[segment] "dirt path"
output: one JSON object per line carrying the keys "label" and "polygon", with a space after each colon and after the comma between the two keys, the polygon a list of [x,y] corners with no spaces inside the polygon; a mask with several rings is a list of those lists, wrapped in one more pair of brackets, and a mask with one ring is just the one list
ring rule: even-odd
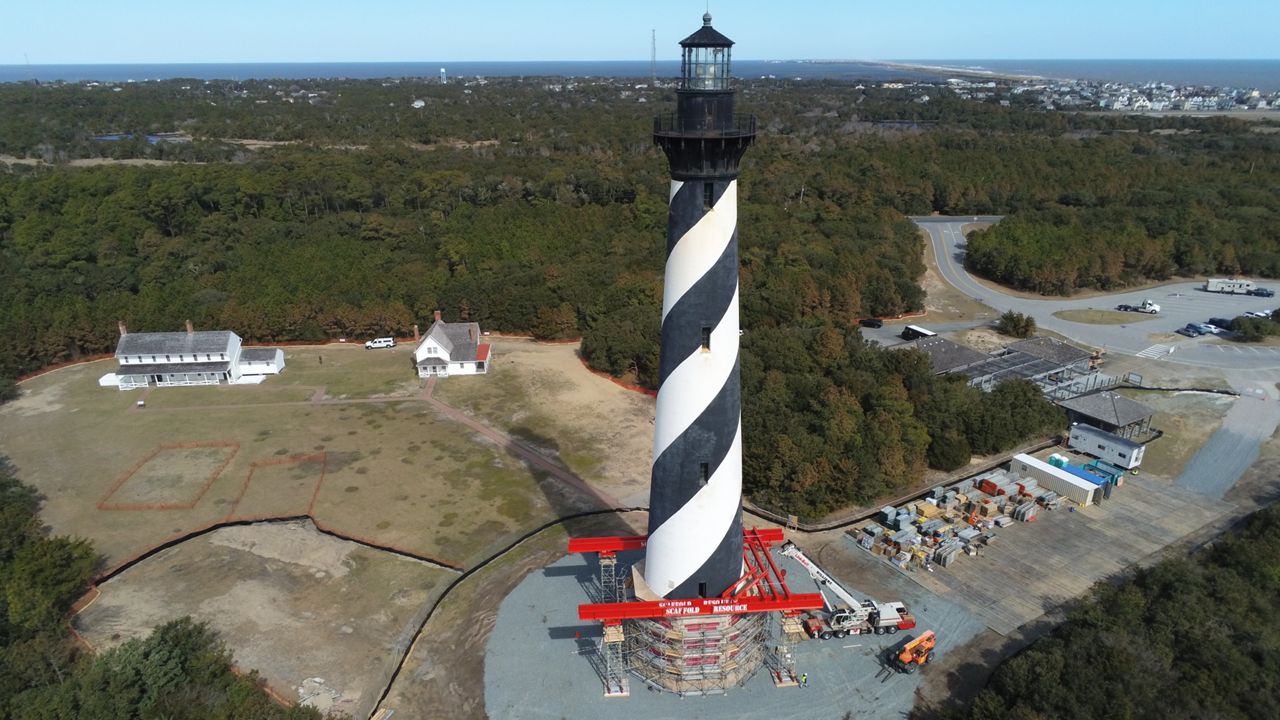
{"label": "dirt path", "polygon": [[483,424],[470,416],[434,397],[433,393],[436,379],[430,377],[421,395],[445,416],[488,438],[504,449],[518,456],[527,462],[543,470],[587,496],[595,500],[599,507],[616,509],[625,507],[621,502],[599,489],[591,486],[578,476],[562,466],[552,462],[532,448],[514,439],[508,435]]}

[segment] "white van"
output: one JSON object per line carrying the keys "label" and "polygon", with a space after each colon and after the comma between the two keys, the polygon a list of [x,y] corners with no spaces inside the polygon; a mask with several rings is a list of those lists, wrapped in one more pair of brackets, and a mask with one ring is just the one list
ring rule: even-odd
{"label": "white van", "polygon": [[365,345],[366,349],[388,348],[395,347],[396,343],[394,337],[387,337],[385,338],[376,338],[366,342]]}

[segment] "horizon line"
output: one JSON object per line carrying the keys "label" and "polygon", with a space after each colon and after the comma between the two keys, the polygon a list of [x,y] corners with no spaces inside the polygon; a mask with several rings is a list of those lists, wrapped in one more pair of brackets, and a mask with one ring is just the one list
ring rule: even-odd
{"label": "horizon line", "polygon": [[[342,64],[361,65],[398,64],[498,63],[628,63],[632,62],[649,63],[649,59],[638,58],[634,59],[528,59],[506,60],[248,60],[221,61],[216,60],[186,61],[116,61],[27,63],[0,63],[0,67],[116,66],[121,65],[260,65],[264,64],[289,65]],[[1083,57],[1001,57],[969,58],[950,57],[946,58],[906,58],[884,59],[846,58],[735,58],[737,62],[801,63],[860,63],[953,62],[1018,62],[1022,61],[1045,62],[1280,62],[1280,58],[1223,57],[1218,58],[1180,57],[1111,57],[1107,58]],[[657,60],[661,63],[678,63],[679,59]]]}

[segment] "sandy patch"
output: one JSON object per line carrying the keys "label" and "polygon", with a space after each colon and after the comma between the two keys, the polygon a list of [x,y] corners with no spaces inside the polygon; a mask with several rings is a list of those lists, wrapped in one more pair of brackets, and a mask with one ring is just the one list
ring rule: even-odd
{"label": "sandy patch", "polygon": [[306,523],[296,523],[235,527],[225,528],[211,535],[209,541],[212,545],[244,551],[263,558],[284,562],[309,568],[318,577],[329,576],[339,578],[349,574],[348,560],[354,545],[349,542],[318,533]]}
{"label": "sandy patch", "polygon": [[33,416],[62,410],[66,385],[68,380],[64,378],[47,385],[38,385],[34,383],[24,383],[20,386],[21,392],[19,397],[0,406],[0,416],[25,417]]}

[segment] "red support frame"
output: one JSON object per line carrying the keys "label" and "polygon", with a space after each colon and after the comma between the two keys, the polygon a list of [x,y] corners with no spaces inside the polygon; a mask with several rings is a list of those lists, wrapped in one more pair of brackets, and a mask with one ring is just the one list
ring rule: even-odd
{"label": "red support frame", "polygon": [[[718,598],[701,598],[586,604],[579,605],[579,619],[596,620],[611,626],[625,619],[633,619],[772,612],[777,611],[789,614],[825,607],[821,593],[792,593],[787,586],[783,574],[774,563],[770,550],[771,545],[785,540],[784,532],[778,528],[744,529],[743,576]],[[619,551],[644,549],[648,536],[614,536],[570,539],[568,550],[574,553],[594,553],[610,557]]]}

